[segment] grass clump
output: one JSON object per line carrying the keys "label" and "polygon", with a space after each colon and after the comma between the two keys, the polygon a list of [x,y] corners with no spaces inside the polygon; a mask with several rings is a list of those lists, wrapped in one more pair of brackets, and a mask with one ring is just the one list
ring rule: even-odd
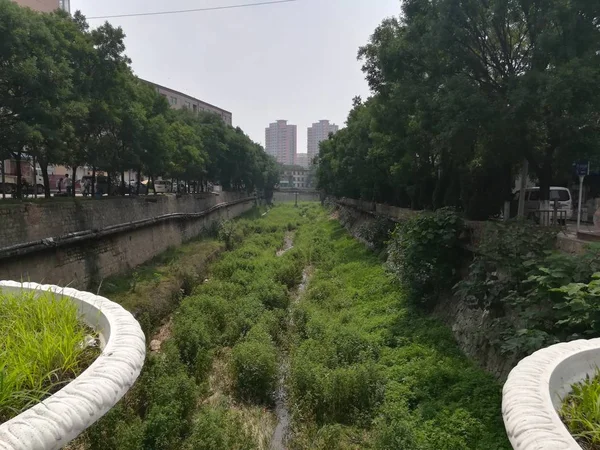
{"label": "grass clump", "polygon": [[0,424],[17,415],[57,391],[76,377],[89,366],[99,353],[99,348],[86,345],[91,337],[95,343],[95,334],[79,320],[77,308],[69,298],[54,294],[29,291],[13,294],[0,291],[0,381]]}
{"label": "grass clump", "polygon": [[237,396],[242,400],[261,404],[270,404],[272,401],[272,395],[275,389],[278,366],[277,351],[268,334],[266,339],[249,340],[238,344],[233,348],[232,359],[232,369],[235,387]]}
{"label": "grass clump", "polygon": [[595,376],[585,380],[572,386],[572,391],[566,398],[563,403],[560,414],[563,421],[571,433],[585,450],[596,450],[600,449],[600,370],[597,369]]}

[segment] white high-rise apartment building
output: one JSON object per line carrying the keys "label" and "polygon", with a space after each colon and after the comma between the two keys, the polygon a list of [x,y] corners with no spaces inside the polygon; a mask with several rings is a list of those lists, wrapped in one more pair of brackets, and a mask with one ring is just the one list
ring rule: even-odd
{"label": "white high-rise apartment building", "polygon": [[297,149],[297,125],[288,124],[286,120],[279,120],[269,125],[265,132],[265,149],[268,154],[274,156],[279,163],[286,165],[294,165]]}
{"label": "white high-rise apartment building", "polygon": [[339,129],[339,127],[328,120],[321,120],[308,128],[307,138],[307,152],[309,165],[312,165],[314,157],[318,155],[319,151],[319,144],[323,141],[328,139],[330,134],[335,134]]}

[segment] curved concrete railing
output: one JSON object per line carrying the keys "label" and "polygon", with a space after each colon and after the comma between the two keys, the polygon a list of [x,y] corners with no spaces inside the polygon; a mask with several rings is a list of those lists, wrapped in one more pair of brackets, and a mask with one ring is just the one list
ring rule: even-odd
{"label": "curved concrete railing", "polygon": [[20,283],[9,281],[0,281],[0,291],[17,292],[24,290],[48,291],[71,298],[78,308],[83,320],[99,333],[102,353],[87,370],[57,393],[0,426],[0,450],[48,450],[61,448],[80,434],[111,409],[131,387],[139,375],[145,359],[145,337],[138,323],[131,314],[120,306],[102,297],[69,288],[33,283]]}
{"label": "curved concrete railing", "polygon": [[503,389],[502,411],[507,434],[514,449],[523,450],[581,450],[581,448],[563,424],[557,411],[561,406],[562,400],[571,390],[572,385],[583,380],[588,376],[593,376],[600,365],[600,338],[591,340],[580,340],[567,343],[560,343],[538,351],[521,361],[510,373]]}

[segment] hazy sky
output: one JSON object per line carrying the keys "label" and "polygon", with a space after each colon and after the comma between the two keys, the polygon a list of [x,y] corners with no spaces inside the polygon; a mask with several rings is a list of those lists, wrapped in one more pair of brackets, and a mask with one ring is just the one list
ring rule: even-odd
{"label": "hazy sky", "polygon": [[[320,119],[329,119],[342,127],[355,95],[368,96],[369,90],[356,57],[358,47],[366,43],[377,25],[385,18],[400,13],[400,0],[298,0],[297,2],[247,8],[158,16],[109,19],[114,25],[122,26],[127,36],[127,54],[133,61],[133,69],[138,76],[188,94],[232,112],[234,126],[239,126],[254,140],[264,145],[264,128],[276,119],[285,119],[298,126],[298,152],[306,152],[306,128]],[[256,2],[260,0],[92,0],[71,0],[72,13],[79,9],[88,17],[132,13],[201,8]],[[103,20],[89,20],[92,26],[99,26]]]}

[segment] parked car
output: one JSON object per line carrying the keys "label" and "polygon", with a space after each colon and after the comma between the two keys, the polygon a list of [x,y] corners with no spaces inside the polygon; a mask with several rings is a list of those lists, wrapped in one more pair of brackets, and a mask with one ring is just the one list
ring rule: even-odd
{"label": "parked car", "polygon": [[[563,222],[573,217],[573,203],[571,194],[569,188],[552,186],[550,189],[550,210],[553,210],[555,200],[557,201],[558,213],[558,218]],[[540,211],[540,187],[526,188],[525,195],[525,216],[539,219]],[[520,196],[520,190],[514,194],[511,209],[511,215],[516,215]]]}

